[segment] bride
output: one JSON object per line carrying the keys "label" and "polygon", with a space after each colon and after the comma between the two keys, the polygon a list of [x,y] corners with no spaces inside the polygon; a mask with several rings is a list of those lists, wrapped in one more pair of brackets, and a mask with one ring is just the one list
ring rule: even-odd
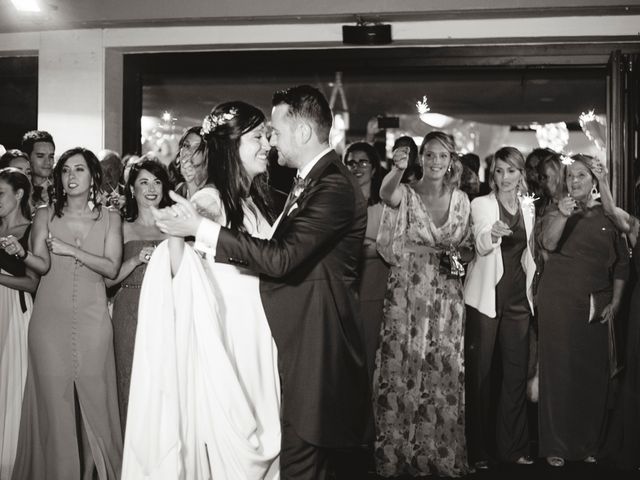
{"label": "bride", "polygon": [[[240,267],[214,263],[214,252],[197,243],[192,247],[179,238],[172,237],[157,248],[148,266],[141,292],[123,460],[122,479],[278,479],[280,442],[280,386],[277,365],[277,352],[260,299],[258,276]],[[215,107],[203,124],[203,135],[208,145],[209,184],[190,198],[201,214],[235,230],[248,232],[256,237],[270,238],[272,217],[267,192],[267,154],[269,149],[263,112],[243,102],[227,102]]]}

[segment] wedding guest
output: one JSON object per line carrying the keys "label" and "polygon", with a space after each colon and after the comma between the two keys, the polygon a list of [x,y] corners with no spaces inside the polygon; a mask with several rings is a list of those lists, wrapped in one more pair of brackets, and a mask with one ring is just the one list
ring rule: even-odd
{"label": "wedding guest", "polygon": [[183,135],[179,142],[179,149],[176,161],[179,167],[179,172],[183,181],[176,186],[176,193],[186,198],[190,198],[207,183],[208,172],[207,169],[208,162],[207,158],[206,143],[203,139],[201,133],[201,127],[190,127]]}
{"label": "wedding guest", "polygon": [[118,274],[114,280],[105,279],[106,287],[121,286],[115,296],[112,317],[115,362],[119,409],[122,431],[125,431],[133,354],[134,350],[140,289],[147,265],[155,248],[166,236],[157,228],[150,207],[162,208],[172,203],[168,195],[171,187],[167,171],[161,163],[151,160],[144,160],[133,165],[130,171],[127,183],[124,188],[125,199],[124,214],[124,221],[122,225],[123,247],[123,260]]}
{"label": "wedding guest", "polygon": [[527,156],[525,162],[526,180],[529,187],[529,191],[535,196],[540,197],[543,193],[544,186],[540,175],[543,173],[542,166],[546,159],[557,156],[557,153],[548,148],[534,148]]}
{"label": "wedding guest", "polygon": [[463,169],[460,188],[468,195],[470,200],[472,200],[480,194],[480,183],[478,175],[480,166],[480,163],[478,155],[472,153],[468,153],[461,156],[460,160],[464,168]]}
{"label": "wedding guest", "polygon": [[468,472],[465,427],[463,338],[464,326],[464,305],[461,277],[465,272],[460,260],[470,260],[472,253],[469,199],[458,187],[462,167],[456,155],[453,137],[437,130],[426,135],[420,148],[421,175],[416,175],[413,183],[401,183],[408,167],[409,156],[407,150],[397,149],[393,159],[393,167],[383,181],[380,194],[385,204],[377,244],[382,257],[391,265],[384,305],[384,313],[374,376],[374,413],[376,425],[375,458],[378,474],[387,477],[402,475],[418,476],[423,475],[462,476]]}
{"label": "wedding guest", "polygon": [[98,156],[103,174],[102,198],[106,206],[112,206],[119,209],[123,207],[125,199],[124,194],[121,190],[120,180],[123,174],[123,164],[119,154],[114,151],[106,149],[99,152]]}
{"label": "wedding guest", "polygon": [[383,171],[377,151],[373,146],[365,142],[355,142],[347,147],[343,156],[345,165],[357,179],[367,204],[367,227],[365,235],[362,263],[360,272],[359,295],[361,318],[362,323],[361,327],[365,345],[370,378],[372,378],[380,328],[388,267],[379,255],[376,248],[376,243],[383,207],[379,194],[380,186],[383,176]]}
{"label": "wedding guest", "polygon": [[631,256],[634,260],[635,284],[629,298],[626,327],[618,338],[626,339],[618,348],[624,348],[623,369],[618,377],[619,383],[607,436],[607,444],[604,449],[605,461],[620,469],[631,470],[640,468],[640,459],[638,455],[640,448],[640,280],[640,247],[639,236],[640,223],[636,217],[629,214],[615,205],[609,184],[609,176],[606,167],[600,162],[594,161],[592,170],[598,181],[601,202],[605,213],[626,236],[629,246],[632,251]]}
{"label": "wedding guest", "polygon": [[38,479],[64,480],[85,478],[118,479],[120,473],[122,441],[118,412],[111,321],[108,314],[104,278],[114,278],[119,270],[122,245],[120,218],[118,212],[103,208],[95,202],[103,180],[99,162],[91,151],[79,147],[64,152],[55,167],[53,175],[55,196],[53,204],[36,212],[31,241],[33,252],[26,252],[25,264],[43,275],[40,282],[29,327],[29,363],[21,419],[17,452],[13,480]]}
{"label": "wedding guest", "polygon": [[538,291],[540,386],[539,417],[539,453],[552,466],[561,467],[567,459],[595,463],[603,443],[611,384],[610,379],[616,367],[610,360],[610,340],[614,334],[615,319],[619,310],[628,268],[628,252],[614,223],[606,216],[602,206],[596,199],[599,183],[593,172],[593,159],[583,155],[573,155],[571,164],[566,167],[565,180],[569,195],[560,199],[557,211],[550,211],[541,233],[542,246],[550,252]]}
{"label": "wedding guest", "polygon": [[537,216],[542,218],[548,208],[556,205],[564,190],[562,182],[562,169],[561,156],[551,150],[545,149],[546,155],[539,161],[536,174],[539,185],[537,195],[540,199],[535,203]]}
{"label": "wedding guest", "polygon": [[[465,301],[469,307],[465,334],[468,399],[467,410],[469,451],[476,468],[487,469],[493,456],[492,447],[495,443],[498,461],[531,464],[526,396],[529,353],[529,329],[533,306],[532,284],[536,268],[533,255],[532,238],[535,216],[533,202],[526,196],[525,161],[521,153],[514,147],[503,147],[495,153],[488,179],[493,193],[474,199],[470,206],[477,255],[469,265],[465,288]],[[496,355],[502,362],[502,378],[496,383],[492,363]],[[491,398],[498,398],[497,414],[492,418]],[[498,395],[492,395],[491,387],[495,384],[499,385]]]}
{"label": "wedding guest", "polygon": [[33,305],[31,293],[35,292],[38,280],[37,275],[25,267],[24,256],[28,249],[28,241],[31,215],[29,202],[31,185],[28,176],[17,168],[10,167],[0,169],[0,393],[0,472],[0,478],[4,480],[10,478],[15,458],[24,386],[27,373],[27,333]]}
{"label": "wedding guest", "polygon": [[123,168],[122,178],[120,183],[125,184],[128,179],[129,172],[132,166],[142,158],[138,155],[130,154],[125,154],[122,160]]}
{"label": "wedding guest", "polygon": [[48,205],[52,199],[53,191],[53,185],[51,181],[51,176],[53,167],[55,150],[55,144],[52,136],[46,131],[35,130],[28,132],[22,137],[21,150],[27,154],[31,163],[32,175],[31,179],[33,187],[32,196],[32,206],[36,206],[42,204]]}
{"label": "wedding guest", "polygon": [[16,168],[26,174],[30,181],[31,178],[31,165],[29,161],[27,154],[17,149],[11,149],[6,152],[0,158],[0,170],[8,167],[12,167]]}

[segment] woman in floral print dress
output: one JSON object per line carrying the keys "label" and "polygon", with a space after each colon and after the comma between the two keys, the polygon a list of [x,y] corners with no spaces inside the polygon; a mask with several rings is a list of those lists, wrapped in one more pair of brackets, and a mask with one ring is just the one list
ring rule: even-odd
{"label": "woman in floral print dress", "polygon": [[[374,411],[376,426],[375,457],[378,474],[387,477],[402,475],[420,476],[424,475],[461,476],[469,472],[466,452],[465,427],[463,340],[464,332],[464,304],[461,278],[452,273],[460,266],[452,250],[464,260],[469,260],[473,254],[470,224],[470,207],[467,195],[457,188],[462,167],[456,155],[452,137],[441,132],[432,132],[425,137],[420,148],[420,165],[407,165],[407,156],[401,152],[394,153],[394,166],[382,183],[381,197],[386,204],[377,241],[379,253],[391,264],[384,309],[384,316],[374,378]],[[402,179],[417,178],[410,184],[402,183]]]}

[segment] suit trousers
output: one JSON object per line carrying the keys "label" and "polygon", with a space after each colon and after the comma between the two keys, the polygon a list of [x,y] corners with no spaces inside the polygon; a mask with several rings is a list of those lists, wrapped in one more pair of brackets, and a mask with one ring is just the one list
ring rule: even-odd
{"label": "suit trousers", "polygon": [[[495,455],[499,461],[513,462],[521,456],[529,454],[529,439],[526,391],[528,372],[529,348],[529,327],[531,315],[527,304],[508,305],[496,318],[489,317],[468,306],[465,337],[465,358],[467,386],[467,435],[470,461],[474,462],[491,459],[495,456],[492,451],[495,444]],[[501,378],[494,378],[497,373],[495,355],[499,355],[502,372]],[[498,397],[497,410],[492,409],[492,399],[496,399],[496,392]]]}
{"label": "suit trousers", "polygon": [[281,480],[365,480],[367,476],[367,460],[370,452],[365,448],[351,448],[345,449],[329,448],[313,445],[300,438],[293,427],[283,415],[282,422],[282,445],[280,457]]}

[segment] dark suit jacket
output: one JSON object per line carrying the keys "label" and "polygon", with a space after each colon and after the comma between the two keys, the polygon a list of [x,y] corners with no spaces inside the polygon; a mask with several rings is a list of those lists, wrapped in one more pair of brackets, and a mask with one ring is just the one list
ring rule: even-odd
{"label": "dark suit jacket", "polygon": [[329,447],[350,447],[364,444],[365,427],[371,408],[363,341],[358,332],[356,288],[357,272],[367,221],[367,206],[357,182],[344,166],[335,152],[331,151],[314,166],[308,176],[310,182],[297,200],[298,208],[282,218],[271,240],[267,241],[222,228],[216,249],[216,261],[242,265],[261,274],[261,298],[278,350],[283,392],[283,417],[290,423],[301,438],[314,445]]}

